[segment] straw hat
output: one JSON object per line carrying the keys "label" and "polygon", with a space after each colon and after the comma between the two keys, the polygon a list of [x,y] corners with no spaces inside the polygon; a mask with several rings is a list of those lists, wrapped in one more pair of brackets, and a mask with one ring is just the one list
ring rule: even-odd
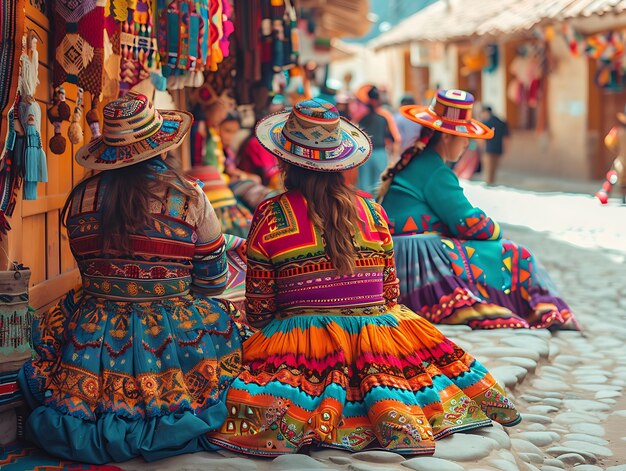
{"label": "straw hat", "polygon": [[281,159],[298,166],[318,171],[341,171],[356,167],[365,162],[371,153],[371,143],[367,135],[351,122],[341,117],[334,105],[318,98],[298,102],[292,110],[279,112],[268,116],[261,120],[255,130],[258,140],[267,150]]}
{"label": "straw hat", "polygon": [[474,102],[474,96],[466,91],[451,89],[449,90],[439,90],[429,107],[423,106],[408,105],[400,107],[400,112],[409,119],[422,125],[441,132],[476,139],[492,139],[494,131],[482,123],[472,118],[472,110]]}
{"label": "straw hat", "polygon": [[75,158],[78,163],[87,168],[101,170],[107,170],[120,168],[138,163],[178,147],[187,133],[193,121],[191,114],[181,111],[157,110],[145,95],[130,91],[122,98],[112,101],[105,106],[103,112],[104,118],[102,135],[81,148],[77,152]]}

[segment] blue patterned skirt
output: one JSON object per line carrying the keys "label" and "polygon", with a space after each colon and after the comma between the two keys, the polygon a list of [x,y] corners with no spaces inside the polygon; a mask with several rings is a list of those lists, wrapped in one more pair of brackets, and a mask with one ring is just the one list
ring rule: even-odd
{"label": "blue patterned skirt", "polygon": [[121,302],[70,293],[64,300],[35,320],[33,327],[33,345],[38,356],[24,365],[19,374],[20,385],[33,411],[26,422],[25,436],[49,453],[66,459],[99,464],[114,461],[124,461],[140,455],[149,460],[210,448],[203,435],[219,428],[227,415],[224,395],[234,377],[240,372],[242,335],[238,312],[230,302],[198,296],[187,295],[146,302]]}

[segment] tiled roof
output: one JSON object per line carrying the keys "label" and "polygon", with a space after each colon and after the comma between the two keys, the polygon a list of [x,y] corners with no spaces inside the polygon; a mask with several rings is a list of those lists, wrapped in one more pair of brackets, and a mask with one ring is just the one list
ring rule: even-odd
{"label": "tiled roof", "polygon": [[474,36],[507,34],[522,30],[527,30],[544,21],[555,21],[583,16],[600,15],[608,13],[620,13],[626,10],[626,0],[455,0],[441,0],[408,18],[389,31],[381,35],[369,43],[370,46],[377,48],[414,41],[438,41],[458,39]]}

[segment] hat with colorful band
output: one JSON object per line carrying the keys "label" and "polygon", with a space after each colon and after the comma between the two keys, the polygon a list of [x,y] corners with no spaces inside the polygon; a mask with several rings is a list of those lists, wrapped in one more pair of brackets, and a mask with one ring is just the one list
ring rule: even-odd
{"label": "hat with colorful band", "polygon": [[399,109],[403,115],[409,119],[422,125],[441,132],[476,139],[492,139],[494,131],[482,123],[472,118],[472,111],[475,99],[471,93],[461,90],[449,89],[451,90],[440,90],[429,107],[411,105],[403,106]]}
{"label": "hat with colorful band", "polygon": [[258,123],[255,132],[260,143],[269,151],[281,159],[298,166],[318,171],[341,171],[356,167],[365,162],[371,153],[371,143],[367,135],[351,122],[341,117],[335,106],[328,102],[318,98],[299,102],[291,110],[283,111],[267,116]]}
{"label": "hat with colorful band", "polygon": [[163,153],[179,146],[186,135],[193,121],[191,114],[181,111],[157,110],[145,95],[129,92],[122,98],[112,101],[105,106],[103,112],[103,124],[102,135],[79,149],[75,157],[76,161],[81,165],[87,168],[101,170],[115,169],[135,164]]}

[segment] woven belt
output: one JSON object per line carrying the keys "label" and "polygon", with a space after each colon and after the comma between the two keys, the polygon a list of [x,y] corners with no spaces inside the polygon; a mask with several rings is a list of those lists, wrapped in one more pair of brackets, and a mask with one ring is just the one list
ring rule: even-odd
{"label": "woven belt", "polygon": [[137,279],[125,278],[103,277],[83,275],[83,288],[84,292],[93,296],[118,300],[141,301],[149,301],[176,296],[180,296],[188,294],[191,284],[191,276],[175,278],[159,279]]}

